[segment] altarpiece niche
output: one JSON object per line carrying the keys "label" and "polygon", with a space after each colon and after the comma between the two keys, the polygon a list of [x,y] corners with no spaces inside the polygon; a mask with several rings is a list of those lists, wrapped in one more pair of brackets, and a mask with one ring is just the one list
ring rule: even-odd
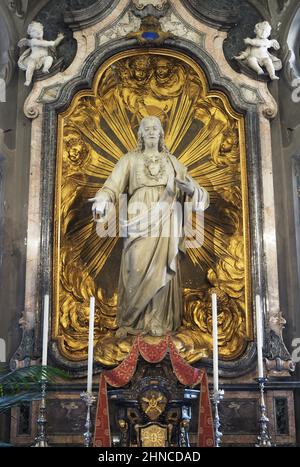
{"label": "altarpiece niche", "polygon": [[210,194],[210,205],[204,215],[204,244],[198,248],[188,248],[185,257],[181,262],[182,287],[184,314],[182,325],[172,337],[177,350],[187,362],[194,363],[212,355],[212,329],[211,292],[216,292],[218,296],[219,349],[222,360],[234,360],[241,356],[252,337],[252,319],[248,192],[245,142],[244,116],[234,110],[225,93],[209,88],[205,75],[197,63],[182,53],[164,49],[132,50],[114,55],[103,64],[96,74],[92,88],[78,91],[65,111],[58,115],[58,132],[55,193],[53,311],[52,339],[57,341],[60,352],[69,361],[78,362],[87,359],[89,314],[89,296],[96,296],[95,339],[94,360],[107,367],[120,363],[129,353],[134,337],[129,335],[121,339],[116,336],[117,289],[123,239],[118,236],[98,238],[88,198],[93,198],[122,156],[137,146],[137,131],[143,116],[159,117],[164,129],[166,146],[188,170],[188,173]]}

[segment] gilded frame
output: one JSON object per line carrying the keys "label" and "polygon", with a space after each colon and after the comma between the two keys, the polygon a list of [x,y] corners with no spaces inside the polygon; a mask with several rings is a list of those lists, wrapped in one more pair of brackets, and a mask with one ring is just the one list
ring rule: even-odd
{"label": "gilded frame", "polygon": [[[59,333],[59,280],[60,272],[59,251],[61,239],[60,234],[60,216],[61,192],[59,188],[61,185],[61,171],[63,148],[63,120],[70,110],[75,107],[81,96],[93,96],[98,88],[99,82],[103,74],[107,68],[123,58],[134,57],[145,54],[145,50],[141,49],[132,49],[115,54],[106,60],[100,67],[96,74],[91,90],[81,90],[74,95],[68,108],[58,115],[57,149],[56,158],[55,194],[54,213],[53,272],[53,305],[52,338],[60,346],[62,339]],[[251,298],[252,294],[251,263],[249,218],[248,175],[247,164],[245,126],[244,116],[240,113],[234,110],[228,98],[224,92],[219,90],[209,90],[206,94],[213,98],[218,98],[222,100],[229,115],[238,121],[240,163],[241,173],[242,207],[244,248],[245,268],[245,299],[246,319],[245,326],[247,338],[245,342],[253,340],[252,303]],[[187,55],[181,52],[160,48],[154,49],[147,49],[146,53],[150,56],[159,55],[170,57],[180,60],[187,64],[202,76],[208,90],[208,83],[205,75],[198,63]],[[227,360],[235,360],[241,355],[241,351],[239,354],[233,355]],[[72,360],[81,362],[82,358]],[[62,352],[65,357],[69,358],[66,353]]]}

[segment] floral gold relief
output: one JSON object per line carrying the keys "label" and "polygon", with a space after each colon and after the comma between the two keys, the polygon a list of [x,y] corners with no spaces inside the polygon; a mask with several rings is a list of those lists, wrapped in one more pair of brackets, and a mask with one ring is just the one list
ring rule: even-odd
{"label": "floral gold relief", "polygon": [[156,424],[153,424],[148,427],[144,428],[141,429],[141,442],[143,447],[166,447],[167,439],[167,429]]}
{"label": "floral gold relief", "polygon": [[57,169],[55,195],[54,252],[54,322],[52,338],[57,341],[61,354],[71,361],[81,361],[87,359],[89,315],[89,296],[94,295],[96,299],[95,326],[95,360],[106,366],[117,365],[128,355],[134,337],[116,338],[116,314],[118,279],[123,239],[118,238],[117,221],[115,226],[116,236],[101,238],[97,235],[88,198],[93,198],[123,154],[136,148],[138,125],[143,117],[153,115],[160,119],[164,128],[166,146],[188,169],[190,175],[210,193],[210,206],[204,215],[204,244],[199,248],[187,249],[187,255],[181,262],[184,305],[184,318],[181,328],[172,336],[177,349],[190,364],[212,355],[212,329],[211,292],[216,292],[218,296],[219,348],[221,359],[232,360],[241,356],[252,336],[252,324],[248,193],[245,145],[244,117],[233,110],[226,95],[219,91],[209,89],[204,73],[194,61],[181,53],[157,48],[149,51],[133,50],[121,53],[106,61],[97,72],[91,89],[81,90],[73,98],[68,108],[58,116]]}

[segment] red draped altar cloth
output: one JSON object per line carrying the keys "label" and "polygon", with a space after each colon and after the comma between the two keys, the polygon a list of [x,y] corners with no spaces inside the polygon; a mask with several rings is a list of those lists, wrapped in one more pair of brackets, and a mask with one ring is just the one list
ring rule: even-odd
{"label": "red draped altar cloth", "polygon": [[135,339],[129,355],[126,358],[119,366],[111,370],[103,371],[100,376],[99,392],[95,423],[94,444],[95,447],[111,447],[111,442],[109,416],[109,410],[107,392],[107,383],[111,386],[120,388],[129,383],[135,373],[139,355],[148,362],[153,363],[157,363],[163,360],[168,352],[169,353],[173,371],[180,383],[185,386],[194,387],[199,384],[200,386],[199,408],[198,429],[198,447],[214,447],[214,434],[206,371],[203,369],[194,368],[185,362],[183,358],[178,354],[170,336],[166,336],[157,344],[149,344],[143,340],[142,336],[137,336]]}

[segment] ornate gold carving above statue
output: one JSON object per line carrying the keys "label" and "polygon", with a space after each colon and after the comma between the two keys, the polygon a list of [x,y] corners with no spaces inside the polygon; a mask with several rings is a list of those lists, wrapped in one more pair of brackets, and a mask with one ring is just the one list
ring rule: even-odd
{"label": "ornate gold carving above statue", "polygon": [[53,63],[53,58],[55,55],[55,48],[60,44],[64,37],[64,34],[59,34],[55,40],[50,41],[43,39],[44,29],[42,24],[38,22],[33,22],[29,24],[27,31],[31,39],[23,38],[18,43],[19,48],[27,46],[29,47],[23,52],[18,61],[18,67],[26,72],[26,77],[25,86],[30,86],[33,77],[34,71],[42,69],[42,73],[48,73]]}
{"label": "ornate gold carving above statue", "polygon": [[280,46],[277,40],[268,40],[272,29],[270,24],[266,21],[256,24],[254,31],[256,34],[256,38],[252,39],[248,37],[244,39],[245,44],[248,46],[246,50],[233,58],[243,61],[259,75],[263,75],[265,73],[262,67],[266,68],[268,74],[272,81],[280,79],[275,75],[275,70],[280,70],[282,67],[282,63],[280,59],[268,52],[269,47],[279,51]]}
{"label": "ornate gold carving above statue", "polygon": [[[210,205],[205,214],[203,246],[196,248],[188,248],[181,264],[183,313],[177,313],[177,324],[161,332],[173,329],[176,348],[190,363],[212,354],[210,292],[215,289],[219,297],[219,316],[222,338],[220,349],[221,358],[232,359],[240,356],[252,334],[250,292],[247,181],[244,142],[243,117],[233,110],[224,94],[209,90],[203,73],[196,63],[184,55],[170,50],[154,49],[147,53],[133,50],[115,56],[104,64],[95,78],[92,90],[81,90],[74,98],[68,109],[59,117],[54,258],[55,322],[53,334],[63,355],[74,362],[87,359],[89,296],[96,296],[95,337],[95,359],[105,365],[116,365],[125,358],[132,344],[133,335],[118,337],[117,330],[118,277],[121,265],[122,245],[119,235],[119,220],[114,224],[116,236],[98,237],[97,230],[102,224],[94,224],[88,199],[95,197],[99,187],[103,187],[108,177],[119,167],[125,170],[130,158],[125,153],[134,154],[138,144],[138,129],[143,117],[156,116],[163,125],[166,150],[131,157],[140,163],[136,168],[136,180],[141,186],[162,184],[161,188],[154,187],[151,191],[162,191],[174,167],[178,168],[180,178],[187,169],[192,179],[209,193]],[[148,252],[145,248],[137,257],[145,260]],[[148,342],[159,341],[159,336],[147,336]]]}

